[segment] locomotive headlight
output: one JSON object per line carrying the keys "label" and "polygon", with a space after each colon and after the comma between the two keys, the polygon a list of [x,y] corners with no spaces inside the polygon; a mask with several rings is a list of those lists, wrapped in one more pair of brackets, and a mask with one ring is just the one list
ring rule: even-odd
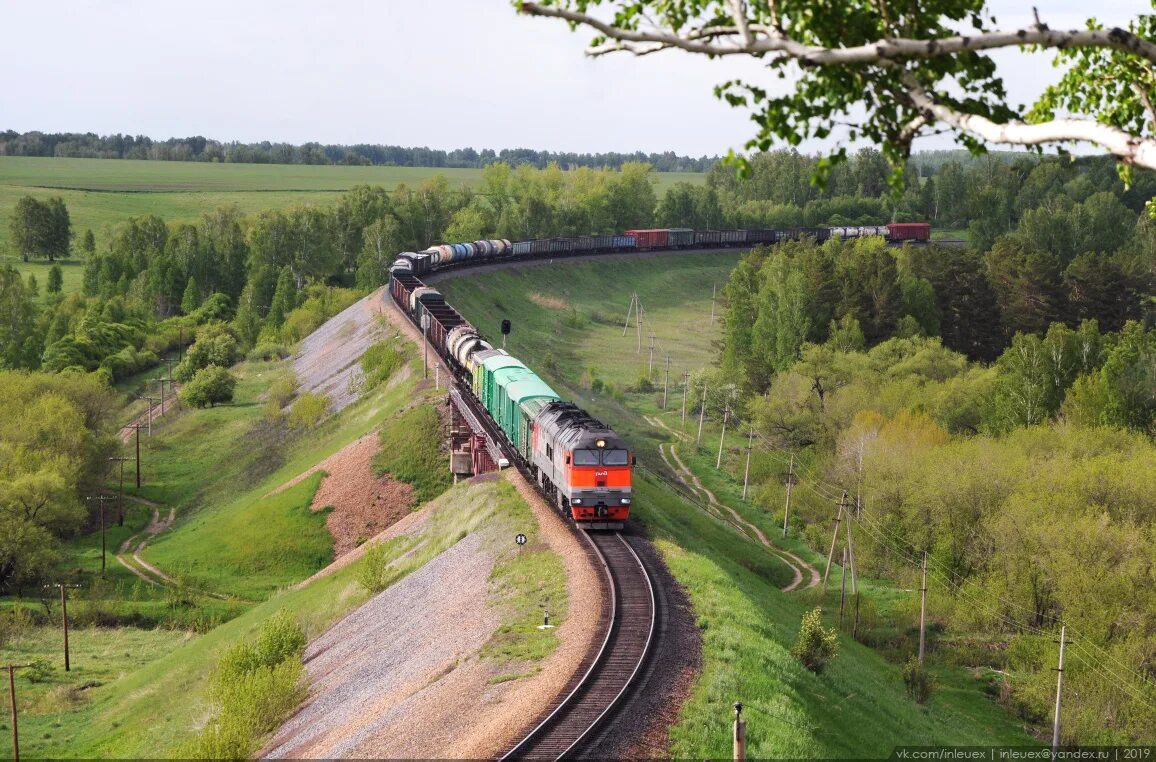
{"label": "locomotive headlight", "polygon": [[583,503],[581,498],[575,498],[571,500],[571,503],[575,505],[579,505]]}
{"label": "locomotive headlight", "polygon": [[621,498],[620,502],[624,505],[629,505],[631,502],[631,498]]}
{"label": "locomotive headlight", "polygon": [[601,439],[600,439],[596,441],[596,446],[599,448],[604,448],[606,444],[605,440]]}

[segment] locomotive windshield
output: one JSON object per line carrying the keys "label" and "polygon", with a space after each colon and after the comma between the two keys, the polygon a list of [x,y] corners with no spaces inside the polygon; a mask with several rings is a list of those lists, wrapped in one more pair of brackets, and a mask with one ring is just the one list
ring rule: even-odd
{"label": "locomotive windshield", "polygon": [[618,466],[629,464],[628,450],[616,449],[614,450],[607,450],[603,452],[603,464],[609,466]]}
{"label": "locomotive windshield", "polygon": [[599,465],[599,454],[597,450],[576,450],[574,453],[574,465],[581,466],[594,466]]}

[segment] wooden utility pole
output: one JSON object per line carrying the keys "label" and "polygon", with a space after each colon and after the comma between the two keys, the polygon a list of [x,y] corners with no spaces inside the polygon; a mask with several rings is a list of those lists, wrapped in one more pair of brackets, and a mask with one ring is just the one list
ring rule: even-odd
{"label": "wooden utility pole", "polygon": [[13,756],[14,762],[19,762],[18,720],[17,706],[14,679],[14,670],[27,667],[31,665],[20,665],[10,664],[6,666],[9,673],[10,691],[10,699],[12,726]]}
{"label": "wooden utility pole", "polygon": [[67,601],[66,589],[80,587],[77,585],[69,585],[62,583],[49,584],[44,587],[57,587],[60,591],[60,598],[62,613],[64,660],[65,670],[70,672],[70,656],[68,626]]}
{"label": "wooden utility pole", "polygon": [[754,434],[753,425],[751,425],[749,437],[744,475],[743,491],[741,499],[745,501],[747,497],[749,480],[749,474],[751,457],[753,450],[753,440]]}
{"label": "wooden utility pole", "polygon": [[101,540],[101,549],[102,553],[101,560],[101,574],[103,578],[106,568],[106,521],[104,503],[108,500],[113,500],[116,498],[109,496],[101,495],[99,496],[93,496],[85,497],[86,501],[97,500],[100,502]]}
{"label": "wooden utility pole", "polygon": [[650,344],[649,342],[648,369],[648,373],[647,375],[648,379],[652,377],[653,373],[653,365],[654,347],[656,336],[652,331],[649,335]]}
{"label": "wooden utility pole", "polygon": [[696,448],[700,446],[701,442],[707,395],[707,384],[704,376],[703,385],[703,396],[699,420],[698,431],[696,439]]}
{"label": "wooden utility pole", "polygon": [[634,311],[637,298],[637,293],[631,293],[631,299],[624,325],[622,336],[625,337],[627,333],[629,326],[631,313]]}
{"label": "wooden utility pole", "polygon": [[925,653],[925,621],[926,605],[927,583],[927,552],[924,550],[922,562],[921,608],[920,613],[919,636],[918,661],[921,666],[923,665]]}
{"label": "wooden utility pole", "polygon": [[720,434],[720,442],[716,464],[716,469],[721,468],[721,459],[723,451],[726,429],[729,413],[729,406],[724,405],[724,418],[722,428]]}
{"label": "wooden utility pole", "polygon": [[662,409],[665,410],[667,406],[669,385],[669,374],[671,358],[668,354],[665,359],[664,390]]}
{"label": "wooden utility pole", "polygon": [[717,284],[712,284],[711,312],[709,325],[713,328],[713,324],[715,317],[715,307]]}
{"label": "wooden utility pole", "polygon": [[733,705],[735,710],[735,718],[733,724],[733,759],[737,761],[745,760],[746,754],[745,722],[742,718],[742,712],[743,706],[739,701]]}
{"label": "wooden utility pole", "polygon": [[835,548],[838,537],[839,529],[848,493],[844,490],[838,506],[837,515],[835,521],[835,526],[830,547],[823,579],[823,586],[825,592],[827,589],[827,582]]}
{"label": "wooden utility pole", "polygon": [[857,582],[855,564],[855,559],[853,546],[852,527],[852,521],[848,520],[846,526],[846,538],[847,558],[850,565],[852,593],[857,595]]}
{"label": "wooden utility pole", "polygon": [[687,399],[689,379],[689,371],[684,369],[683,378],[682,413],[681,416],[681,429],[685,431],[686,416],[687,408]]}
{"label": "wooden utility pole", "polygon": [[839,629],[842,630],[846,593],[846,583],[848,556],[847,547],[842,548],[841,579],[840,605],[839,612]]}
{"label": "wooden utility pole", "polygon": [[153,380],[153,382],[158,383],[160,391],[160,400],[159,415],[164,416],[164,404],[165,400],[164,387],[164,379],[159,377]]}
{"label": "wooden utility pole", "polygon": [[142,424],[137,423],[130,426],[134,429],[135,447],[136,456],[134,457],[135,465],[136,488],[139,490],[141,486],[140,446],[140,431]]}
{"label": "wooden utility pole", "polygon": [[1054,716],[1052,746],[1052,760],[1056,759],[1060,739],[1061,707],[1061,697],[1063,680],[1064,664],[1064,655],[1066,640],[1066,625],[1062,625],[1061,630],[1061,635],[1059,643],[1059,652],[1057,674],[1057,687]]}
{"label": "wooden utility pole", "polygon": [[786,486],[786,502],[784,515],[783,532],[783,537],[786,538],[788,534],[789,515],[792,487],[794,480],[793,467],[794,455],[792,454],[790,459],[789,469]]}
{"label": "wooden utility pole", "polygon": [[139,398],[147,401],[149,406],[148,413],[148,435],[151,439],[153,417],[153,405],[157,398],[148,396],[139,397]]}
{"label": "wooden utility pole", "polygon": [[118,502],[118,526],[123,526],[124,522],[124,462],[133,459],[128,457],[121,457],[113,456],[108,458],[109,461],[115,461],[119,462],[120,468]]}

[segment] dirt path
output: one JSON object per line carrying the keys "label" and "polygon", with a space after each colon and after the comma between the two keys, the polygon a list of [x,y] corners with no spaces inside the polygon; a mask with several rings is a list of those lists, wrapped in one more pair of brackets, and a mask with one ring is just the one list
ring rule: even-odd
{"label": "dirt path", "polygon": [[[128,442],[134,437],[136,425],[147,426],[150,418],[148,410],[146,410],[119,430],[118,435],[122,442]],[[159,406],[154,406],[152,413],[152,419],[154,422],[162,416],[172,411],[176,406],[176,401],[175,396],[171,396],[165,398],[165,404],[163,412]],[[176,385],[176,393],[180,392],[180,385]]]}
{"label": "dirt path", "polygon": [[128,570],[146,582],[155,586],[169,586],[176,583],[171,577],[142,559],[140,553],[151,538],[168,528],[175,519],[175,509],[170,509],[167,518],[161,519],[160,507],[157,503],[138,497],[125,495],[126,499],[152,507],[152,516],[148,525],[142,530],[124,540],[116,552],[116,560]]}
{"label": "dirt path", "polygon": [[[790,592],[800,588],[804,580],[804,570],[811,576],[804,589],[815,587],[821,582],[821,576],[816,567],[790,551],[780,548],[757,526],[747,520],[731,507],[719,501],[717,497],[681,459],[676,451],[674,443],[666,443],[670,456],[669,460],[663,449],[663,445],[659,444],[659,452],[664,461],[675,473],[677,478],[694,493],[700,494],[705,498],[708,511],[730,524],[739,531],[752,537],[782,560],[793,571],[793,580],[781,588],[783,592]],[[680,440],[687,440],[689,435],[673,430],[658,417],[644,416],[647,421],[662,428]],[[728,520],[723,512],[731,517]]]}

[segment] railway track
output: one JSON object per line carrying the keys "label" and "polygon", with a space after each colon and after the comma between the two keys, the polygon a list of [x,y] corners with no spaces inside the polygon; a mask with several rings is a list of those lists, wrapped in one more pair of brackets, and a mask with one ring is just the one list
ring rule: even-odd
{"label": "railway track", "polygon": [[[501,759],[557,760],[580,751],[584,743],[594,740],[595,731],[611,719],[637,677],[643,673],[654,637],[658,613],[654,585],[643,563],[624,534],[583,532],[567,520],[572,531],[588,544],[594,561],[602,566],[604,585],[600,621],[605,635],[595,651],[586,655],[575,675],[524,736],[501,755]],[[462,378],[452,378],[458,398],[469,407],[487,434],[527,482],[537,487],[537,481],[507,444],[497,426],[473,396]],[[405,310],[400,310],[413,324],[418,325]]]}
{"label": "railway track", "polygon": [[585,672],[546,710],[545,715],[521,740],[499,758],[504,759],[556,760],[578,753],[596,729],[611,716],[645,664],[654,635],[656,608],[653,585],[640,559],[622,534],[584,534],[601,560],[609,582],[610,596],[604,599],[604,619],[608,624],[603,642]]}

